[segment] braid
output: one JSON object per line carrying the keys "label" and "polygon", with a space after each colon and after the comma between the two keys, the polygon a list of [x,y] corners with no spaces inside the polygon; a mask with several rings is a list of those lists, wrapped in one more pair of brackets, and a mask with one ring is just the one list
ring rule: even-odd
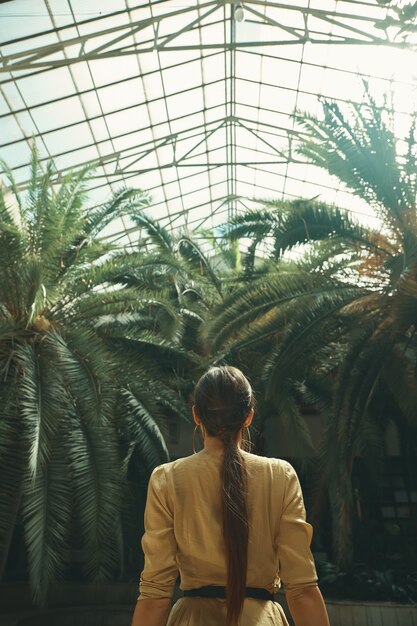
{"label": "braid", "polygon": [[237,437],[253,405],[253,397],[250,384],[240,370],[232,367],[223,366],[210,369],[197,384],[195,392],[195,404],[199,415],[209,436],[219,437],[224,445],[224,454],[221,472],[222,494],[222,525],[227,565],[227,579],[226,583],[227,599],[227,626],[236,626],[242,611],[245,595],[247,571],[249,530],[247,506],[247,473],[243,457],[236,443]]}
{"label": "braid", "polygon": [[227,625],[236,624],[243,608],[246,584],[249,528],[246,499],[247,485],[247,474],[242,456],[234,440],[231,436],[225,443],[224,459],[222,469],[222,501],[223,535],[225,543],[227,562],[227,581],[226,585],[227,595]]}

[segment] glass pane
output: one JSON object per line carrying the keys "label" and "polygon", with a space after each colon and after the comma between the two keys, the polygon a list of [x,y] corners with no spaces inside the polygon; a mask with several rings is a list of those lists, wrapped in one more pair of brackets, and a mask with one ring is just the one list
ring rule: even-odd
{"label": "glass pane", "polygon": [[54,69],[44,74],[40,73],[19,80],[19,88],[28,105],[31,106],[53,98],[61,98],[61,97],[74,94],[74,84],[71,78],[70,72],[66,67]]}
{"label": "glass pane", "polygon": [[57,102],[33,109],[32,115],[38,127],[40,133],[72,124],[85,119],[85,115],[79,98],[75,96],[62,102]]}

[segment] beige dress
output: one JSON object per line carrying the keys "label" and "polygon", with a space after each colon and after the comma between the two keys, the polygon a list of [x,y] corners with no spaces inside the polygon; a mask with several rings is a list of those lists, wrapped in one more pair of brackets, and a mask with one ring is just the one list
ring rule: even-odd
{"label": "beige dress", "polygon": [[[141,541],[146,560],[140,581],[140,600],[144,598],[171,598],[178,575],[180,573],[181,589],[190,589],[208,585],[225,585],[226,577],[225,551],[221,527],[221,486],[220,482],[221,452],[204,449],[195,455],[162,465],[154,470],[149,485],[145,517],[145,533]],[[301,490],[296,473],[289,463],[242,452],[248,472],[248,499],[249,533],[247,586],[263,588],[275,593],[282,581],[287,588],[315,584],[317,580],[314,562],[310,549],[312,528],[305,520],[305,512]],[[167,626],[220,626],[225,624],[226,600],[220,599],[186,597],[177,601],[171,611]],[[282,609],[276,602],[246,598],[239,626],[286,626],[287,622]]]}

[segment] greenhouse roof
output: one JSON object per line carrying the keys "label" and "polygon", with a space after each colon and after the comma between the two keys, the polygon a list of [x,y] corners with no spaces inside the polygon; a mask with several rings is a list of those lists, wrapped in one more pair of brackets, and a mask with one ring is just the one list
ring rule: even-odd
{"label": "greenhouse roof", "polygon": [[[182,0],[14,0],[0,3],[0,156],[12,167],[21,186],[27,181],[31,142],[34,138],[42,159],[52,158],[59,174],[93,160],[98,163],[91,185],[91,203],[97,204],[122,185],[142,188],[151,194],[150,213],[171,228],[210,228],[252,205],[254,198],[318,197],[366,214],[367,209],[323,172],[303,162],[295,151],[300,131],[293,116],[296,110],[320,113],[320,96],[357,101],[364,99],[364,78],[376,96],[392,90],[399,136],[404,118],[416,109],[416,36],[411,16],[400,10],[401,2],[342,0],[296,0],[280,2],[256,0]],[[130,232],[130,223],[117,226],[121,233]]]}

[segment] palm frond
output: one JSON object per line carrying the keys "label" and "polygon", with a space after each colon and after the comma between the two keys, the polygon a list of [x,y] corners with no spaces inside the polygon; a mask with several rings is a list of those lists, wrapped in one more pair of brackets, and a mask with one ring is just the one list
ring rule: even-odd
{"label": "palm frond", "polygon": [[299,311],[293,314],[293,319],[289,322],[288,327],[281,340],[277,349],[273,350],[266,361],[264,378],[267,382],[266,393],[271,393],[273,387],[279,385],[287,376],[304,375],[312,361],[316,360],[316,347],[321,344],[321,338],[323,334],[328,338],[339,338],[345,332],[343,326],[336,314],[357,295],[357,290],[348,287],[343,290],[323,293],[314,298],[302,303]]}
{"label": "palm frond", "polygon": [[417,400],[417,381],[414,362],[406,352],[400,350],[399,345],[391,351],[390,358],[385,360],[384,364],[383,377],[384,383],[390,390],[397,404],[400,408],[402,413],[413,428],[417,427],[417,416],[416,412]]}
{"label": "palm frond", "polygon": [[302,140],[298,152],[320,167],[324,168],[342,181],[359,196],[364,199],[395,228],[404,226],[404,217],[409,214],[411,198],[397,150],[397,141],[392,129],[384,119],[383,112],[376,103],[367,89],[367,102],[363,105],[351,103],[347,107],[347,116],[336,102],[323,100],[324,120],[305,114],[298,114],[297,119],[306,132],[306,138]]}
{"label": "palm frond", "polygon": [[122,251],[111,254],[109,258],[98,264],[76,267],[72,272],[68,272],[67,279],[76,295],[89,291],[94,287],[113,285],[126,285],[139,290],[166,289],[169,278],[176,280],[178,274],[185,273],[184,265],[172,255],[152,254],[144,256],[143,253],[133,252],[127,253]]}
{"label": "palm frond", "polygon": [[149,201],[147,194],[139,189],[125,188],[121,188],[113,194],[109,200],[93,210],[88,212],[85,223],[84,232],[84,236],[90,238],[97,238],[112,221],[116,218],[125,215],[129,215],[132,219],[138,209],[148,205]]}
{"label": "palm frond", "polygon": [[259,242],[272,233],[273,230],[277,224],[279,214],[269,208],[263,209],[252,210],[240,215],[235,216],[230,222],[220,230],[224,237],[233,241],[244,238],[249,238]]}
{"label": "palm frond", "polygon": [[139,368],[152,373],[156,379],[163,378],[167,369],[176,369],[181,368],[187,370],[201,365],[201,357],[177,343],[170,341],[158,332],[150,330],[145,330],[136,324],[131,324],[127,327],[117,323],[106,325],[104,332],[104,338],[112,351],[120,352],[121,368],[126,364],[134,368]]}
{"label": "palm frond", "polygon": [[238,242],[236,241],[227,240],[225,236],[221,235],[219,236],[215,230],[205,230],[203,229],[199,231],[199,235],[204,237],[209,244],[214,256],[218,256],[220,258],[220,262],[229,270],[239,272],[242,268],[242,260]]}
{"label": "palm frond", "polygon": [[[9,187],[13,195],[18,207],[20,220],[23,224],[25,221],[25,206],[23,198],[16,180],[12,170],[5,161],[1,159],[0,161],[0,165],[6,177],[7,182],[9,183]],[[2,220],[4,219],[2,216]]]}
{"label": "palm frond", "polygon": [[31,167],[31,178],[27,192],[26,213],[26,226],[29,234],[30,250],[31,254],[41,256],[43,255],[44,250],[49,242],[60,234],[54,227],[53,221],[54,212],[52,179],[54,172],[54,167],[52,161],[47,161],[45,173],[42,170],[41,165],[35,144],[32,145]]}
{"label": "palm frond", "polygon": [[80,533],[79,540],[83,555],[83,563],[86,576],[97,581],[102,581],[116,574],[120,566],[122,538],[120,525],[121,487],[120,461],[118,454],[117,436],[116,431],[106,419],[98,419],[78,410],[71,417],[67,438],[68,444],[67,453]]}
{"label": "palm frond", "polygon": [[63,260],[68,257],[68,247],[76,248],[76,243],[84,227],[85,220],[83,208],[83,204],[87,196],[87,185],[91,170],[91,165],[87,165],[76,172],[69,172],[60,182],[60,186],[56,192],[53,183],[53,170],[46,171],[42,184],[45,189],[44,196],[39,197],[37,211],[37,220],[40,224],[39,244],[43,263],[52,280],[56,280],[63,270]]}
{"label": "palm frond", "polygon": [[127,422],[128,431],[130,436],[131,445],[129,451],[129,459],[135,449],[138,452],[145,465],[147,472],[150,475],[154,468],[164,462],[169,461],[169,453],[162,434],[152,415],[147,409],[140,396],[126,389],[120,391],[121,403],[121,408],[125,414],[124,418]]}
{"label": "palm frond", "polygon": [[62,412],[61,400],[63,392],[62,381],[51,366],[50,359],[51,355],[45,344],[34,342],[30,344],[16,345],[14,349],[16,365],[22,374],[18,382],[20,401],[20,414],[25,427],[29,455],[28,464],[30,475],[33,479],[46,468],[52,456],[54,446],[54,442]]}
{"label": "palm frond", "polygon": [[0,222],[0,299],[1,303],[8,303],[10,306],[18,315],[23,317],[23,304],[24,298],[22,293],[23,289],[23,281],[21,275],[17,275],[16,268],[24,271],[24,266],[22,269],[22,257],[25,253],[26,243],[17,226],[11,225],[5,222]]}
{"label": "palm frond", "polygon": [[294,454],[302,458],[312,456],[315,452],[308,426],[301,413],[297,396],[295,385],[293,380],[287,379],[275,387],[269,389],[268,402],[270,403],[269,410],[274,413],[274,417],[284,424],[289,437],[294,447]]}
{"label": "palm frond", "polygon": [[131,216],[133,222],[146,232],[150,240],[157,251],[164,254],[173,252],[174,242],[170,234],[158,221],[154,220],[142,211],[138,212]]}
{"label": "palm frond", "polygon": [[316,299],[338,293],[349,292],[349,299],[364,292],[359,289],[341,284],[336,285],[325,277],[312,275],[307,272],[301,271],[291,273],[281,272],[271,276],[267,274],[262,279],[242,288],[225,299],[224,304],[213,311],[213,318],[208,324],[206,331],[207,338],[216,349],[227,341],[241,328],[256,321],[277,307],[285,306],[292,301],[302,298]]}
{"label": "palm frond", "polygon": [[168,340],[177,341],[181,336],[183,329],[183,320],[173,304],[159,295],[156,297],[152,294],[139,293],[133,289],[120,290],[111,292],[95,293],[89,293],[81,300],[73,304],[72,310],[66,310],[65,315],[68,319],[71,315],[76,323],[90,321],[94,322],[96,328],[101,327],[113,322],[130,323],[136,322],[140,327],[155,329]]}
{"label": "palm frond", "polygon": [[21,426],[15,418],[16,408],[16,394],[12,376],[2,374],[2,380],[0,384],[0,489],[1,496],[0,503],[0,580],[2,579],[5,568],[12,536],[21,502],[23,482],[25,469],[25,446],[21,434]]}
{"label": "palm frond", "polygon": [[310,243],[314,241],[323,241],[328,242],[333,239],[340,239],[357,247],[361,244],[368,248],[374,248],[370,235],[372,234],[369,229],[361,226],[353,222],[348,212],[322,202],[300,201],[293,201],[293,209],[274,230],[274,246],[276,259],[285,252],[298,245]]}
{"label": "palm frond", "polygon": [[54,199],[54,203],[56,212],[64,237],[68,237],[71,241],[79,228],[80,215],[83,215],[83,206],[88,194],[88,184],[94,165],[89,163],[77,170],[68,172],[60,181],[60,188],[55,192]]}
{"label": "palm frond", "polygon": [[189,236],[182,236],[177,243],[179,254],[187,261],[187,265],[191,268],[196,268],[199,273],[207,275],[221,297],[222,295],[222,289],[221,282],[209,259],[198,244]]}
{"label": "palm frond", "polygon": [[[109,244],[99,238],[104,229],[114,220],[125,215],[130,215],[146,201],[140,190],[122,188],[117,192],[105,203],[88,211],[77,208],[80,202],[75,203],[75,208],[70,217],[70,224],[65,237],[60,240],[58,259],[61,271],[59,275],[61,279],[74,265],[81,265],[86,262],[91,262],[100,258],[109,248]],[[82,198],[84,192],[82,188],[78,191]]]}
{"label": "palm frond", "polygon": [[[15,220],[13,218],[13,214],[11,206],[6,201],[6,192],[1,183],[0,185],[0,224],[7,226],[12,227],[16,226]],[[1,166],[1,160],[0,163]]]}
{"label": "palm frond", "polygon": [[55,441],[55,445],[48,463],[39,470],[35,477],[28,477],[24,485],[23,502],[23,514],[26,542],[29,558],[29,574],[31,587],[35,600],[40,604],[45,604],[47,599],[47,591],[51,583],[61,579],[63,574],[63,554],[68,544],[68,532],[72,515],[70,482],[66,458],[62,453],[62,442],[58,437]]}
{"label": "palm frond", "polygon": [[[0,196],[0,487],[0,543],[3,567],[20,506],[23,513],[29,570],[35,601],[45,602],[50,584],[66,573],[66,548],[79,548],[87,577],[98,579],[119,575],[123,546],[121,523],[123,462],[127,450],[135,448],[136,461],[150,469],[168,456],[160,430],[167,418],[188,419],[184,399],[189,391],[191,377],[203,360],[192,351],[193,339],[211,302],[218,297],[207,271],[201,277],[190,259],[182,258],[177,249],[166,248],[146,256],[143,251],[127,252],[103,232],[113,219],[134,215],[149,203],[146,194],[140,191],[122,189],[102,205],[88,210],[85,206],[91,165],[59,178],[52,164],[42,162],[33,148],[30,186],[22,195],[13,179],[10,190],[18,195],[20,216],[6,206],[5,193]],[[123,417],[116,406],[119,390],[128,388],[136,409]],[[14,394],[9,403],[5,395],[6,386]],[[181,342],[187,332],[187,346]],[[192,289],[199,297],[191,298]]]}
{"label": "palm frond", "polygon": [[104,347],[94,331],[85,329],[74,329],[73,333],[67,332],[64,337],[52,329],[44,340],[52,352],[67,389],[78,409],[85,419],[89,418],[92,421],[105,422],[111,413],[114,399],[114,383],[112,382],[113,368]]}

